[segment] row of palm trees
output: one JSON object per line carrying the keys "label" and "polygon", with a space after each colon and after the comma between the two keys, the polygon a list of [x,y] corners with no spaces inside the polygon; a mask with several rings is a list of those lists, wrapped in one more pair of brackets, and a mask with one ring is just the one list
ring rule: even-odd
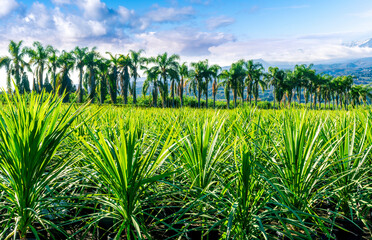
{"label": "row of palm trees", "polygon": [[[317,74],[312,65],[296,65],[293,71],[270,67],[266,73],[263,66],[260,62],[240,60],[232,64],[230,68],[224,69],[217,65],[210,65],[207,60],[191,63],[189,67],[186,63],[179,63],[179,56],[175,54],[170,55],[166,53],[153,57],[147,58],[143,57],[143,50],[135,51],[130,51],[127,55],[121,54],[114,55],[108,52],[108,58],[101,56],[95,48],[77,47],[72,51],[65,51],[61,52],[49,45],[45,47],[39,42],[34,42],[32,48],[23,46],[23,42],[10,41],[9,48],[10,56],[0,57],[0,67],[4,67],[7,73],[7,86],[8,92],[12,91],[11,83],[13,78],[14,83],[21,93],[31,91],[27,75],[27,71],[33,73],[32,90],[39,92],[43,90],[57,92],[61,96],[66,92],[64,101],[69,101],[69,94],[74,89],[70,75],[73,70],[78,70],[79,81],[77,91],[78,95],[77,102],[83,102],[84,90],[88,93],[88,100],[93,101],[97,97],[96,91],[99,90],[99,99],[102,104],[108,93],[112,103],[116,104],[118,93],[122,96],[124,104],[128,104],[128,97],[132,94],[133,104],[137,104],[137,81],[140,76],[139,71],[143,72],[146,78],[141,91],[145,96],[149,90],[152,97],[153,106],[157,107],[158,97],[160,96],[163,107],[175,107],[175,95],[179,97],[181,106],[184,106],[184,96],[187,91],[197,97],[198,105],[200,109],[202,94],[208,108],[208,96],[211,91],[215,108],[217,90],[223,86],[228,108],[230,107],[230,92],[233,96],[233,105],[237,107],[239,97],[242,104],[246,101],[252,104],[252,98],[256,107],[261,93],[270,88],[273,92],[274,108],[277,101],[280,106],[291,106],[292,101],[305,104],[315,108],[322,103],[330,108],[335,106],[347,108],[350,101],[352,105],[366,104],[367,97],[371,97],[372,89],[370,85],[353,85],[353,76],[332,77],[326,74]],[[24,60],[28,57],[29,61]]]}

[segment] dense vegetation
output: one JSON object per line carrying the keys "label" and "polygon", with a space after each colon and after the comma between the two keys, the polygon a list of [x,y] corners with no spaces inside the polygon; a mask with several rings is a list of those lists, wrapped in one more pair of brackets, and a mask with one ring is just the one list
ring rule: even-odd
{"label": "dense vegetation", "polygon": [[[32,90],[39,93],[43,90],[50,92],[58,92],[60,96],[65,92],[64,102],[68,102],[70,93],[76,91],[78,103],[83,103],[85,94],[87,100],[93,101],[97,98],[100,103],[108,102],[117,105],[119,95],[122,104],[128,104],[129,97],[136,106],[138,98],[137,94],[141,92],[144,97],[150,95],[152,99],[152,106],[173,107],[184,106],[184,99],[186,95],[194,95],[197,100],[197,107],[202,107],[202,99],[204,99],[206,108],[210,105],[208,101],[214,101],[210,106],[216,108],[216,100],[222,97],[222,92],[226,100],[225,107],[230,108],[230,100],[233,100],[232,106],[236,107],[240,98],[242,106],[246,101],[257,106],[260,98],[273,101],[273,108],[291,106],[292,102],[296,101],[312,108],[346,108],[350,104],[355,106],[367,103],[367,99],[372,97],[372,87],[366,84],[362,85],[353,85],[354,78],[350,75],[334,77],[327,74],[317,74],[312,65],[298,65],[292,70],[285,70],[274,67],[269,67],[266,72],[261,63],[250,61],[241,60],[234,63],[226,70],[217,65],[210,65],[207,60],[191,63],[189,67],[186,63],[179,63],[179,56],[165,53],[155,57],[143,58],[143,50],[131,51],[127,54],[114,55],[107,53],[108,59],[102,56],[94,49],[77,47],[72,51],[59,51],[51,46],[44,47],[41,43],[35,42],[32,47],[23,47],[22,41],[18,42],[11,41],[9,45],[9,56],[0,57],[0,67],[5,67],[7,74],[7,83],[8,93],[12,91],[12,80],[21,93],[31,91],[27,72],[33,73]],[[70,75],[73,70],[78,71],[78,86],[76,90],[72,82]],[[146,79],[139,90],[137,81],[140,76],[140,71]],[[266,89],[270,89],[270,96],[264,95]]]}
{"label": "dense vegetation", "polygon": [[96,105],[63,105],[62,98],[50,96],[44,100],[42,94],[31,93],[30,95],[13,95],[0,110],[0,238],[81,239],[216,239],[330,239],[359,239],[371,237],[372,217],[372,164],[372,112],[365,110],[356,111],[270,110],[259,110],[251,108],[241,108],[219,111],[184,108],[180,109],[145,109],[110,106],[100,108]]}

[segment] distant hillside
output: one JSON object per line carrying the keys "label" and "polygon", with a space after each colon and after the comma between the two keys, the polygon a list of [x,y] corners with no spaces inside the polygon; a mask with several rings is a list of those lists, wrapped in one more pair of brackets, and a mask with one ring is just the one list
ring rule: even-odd
{"label": "distant hillside", "polygon": [[325,73],[329,74],[333,76],[352,75],[356,77],[355,82],[357,84],[363,84],[372,83],[372,58],[363,58],[361,59],[353,60],[341,63],[329,64],[324,64],[314,65],[315,70],[320,73]]}

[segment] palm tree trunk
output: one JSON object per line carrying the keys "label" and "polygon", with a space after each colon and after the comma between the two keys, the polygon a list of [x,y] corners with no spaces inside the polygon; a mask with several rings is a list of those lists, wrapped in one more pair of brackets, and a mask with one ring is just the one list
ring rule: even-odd
{"label": "palm tree trunk", "polygon": [[128,104],[128,99],[129,83],[130,80],[128,68],[127,66],[124,70],[124,75],[122,76],[123,80],[123,96],[124,104]]}
{"label": "palm tree trunk", "polygon": [[215,108],[216,94],[214,92],[213,97],[213,107],[215,110]]}
{"label": "palm tree trunk", "polygon": [[11,74],[10,70],[7,70],[7,90],[8,94],[11,94],[12,91],[11,86]]}
{"label": "palm tree trunk", "polygon": [[154,83],[153,96],[153,101],[154,107],[157,107],[157,99],[158,91],[157,82],[156,79]]}
{"label": "palm tree trunk", "polygon": [[116,104],[117,98],[117,77],[118,75],[116,71],[114,71],[113,78],[113,79],[108,78],[107,81],[108,89],[109,87],[110,98],[113,104]]}
{"label": "palm tree trunk", "polygon": [[54,67],[53,72],[53,93],[56,94],[56,70]]}
{"label": "palm tree trunk", "polygon": [[40,66],[39,75],[39,92],[41,92],[43,88],[43,66]]}
{"label": "palm tree trunk", "polygon": [[241,95],[242,99],[242,105],[244,108],[244,85],[241,90],[242,92],[242,97]]}
{"label": "palm tree trunk", "polygon": [[15,75],[16,85],[19,90],[20,88],[20,71],[19,73],[20,69],[18,68],[20,68],[19,64],[16,64],[15,69]]}
{"label": "palm tree trunk", "polygon": [[249,103],[251,104],[250,94],[249,87],[248,85],[247,88],[247,103],[249,98]]}
{"label": "palm tree trunk", "polygon": [[233,94],[234,108],[238,107],[237,106],[236,100],[237,98],[236,99],[237,91],[234,87],[233,92]]}
{"label": "palm tree trunk", "polygon": [[345,95],[345,110],[348,110],[348,95],[346,90]]}
{"label": "palm tree trunk", "polygon": [[225,94],[227,102],[227,109],[230,109],[230,90],[228,86],[225,86]]}
{"label": "palm tree trunk", "polygon": [[161,92],[160,91],[162,98],[162,107],[165,108],[167,104],[167,94],[168,84],[166,79],[166,75],[163,75],[163,88]]}
{"label": "palm tree trunk", "polygon": [[257,108],[258,100],[258,84],[257,82],[254,90],[255,92],[255,105]]}
{"label": "palm tree trunk", "polygon": [[216,80],[214,80],[212,86],[213,101],[213,108],[215,109],[216,94],[217,89],[217,85]]}
{"label": "palm tree trunk", "polygon": [[181,78],[180,87],[180,102],[182,108],[183,106],[183,91],[184,91],[183,87],[184,81],[183,77]]}
{"label": "palm tree trunk", "polygon": [[96,88],[95,83],[95,76],[94,69],[90,69],[90,77],[89,75],[91,89],[90,98],[92,103],[94,102],[95,92],[96,89],[94,88]]}
{"label": "palm tree trunk", "polygon": [[205,94],[206,104],[205,108],[208,108],[208,84],[209,86],[208,81],[209,80],[205,79],[205,85],[206,83],[205,88]]}
{"label": "palm tree trunk", "polygon": [[83,102],[83,96],[82,85],[83,71],[82,73],[83,69],[81,68],[79,72],[79,79],[78,94],[79,92],[78,102],[81,103]]}
{"label": "palm tree trunk", "polygon": [[319,93],[318,96],[318,101],[319,109],[321,109],[321,93]]}
{"label": "palm tree trunk", "polygon": [[104,83],[105,79],[102,75],[100,90],[100,104],[103,104],[105,100],[105,90]]}
{"label": "palm tree trunk", "polygon": [[172,103],[172,108],[174,108],[175,107],[174,102],[174,86],[175,84],[173,80],[171,84],[171,89]]}
{"label": "palm tree trunk", "polygon": [[133,104],[136,104],[137,102],[137,97],[136,99],[137,94],[136,93],[136,77],[134,77],[132,86],[133,96]]}
{"label": "palm tree trunk", "polygon": [[[36,89],[36,81],[35,83],[36,80],[34,76],[33,79],[32,89],[35,93]],[[18,89],[18,86],[17,87]]]}
{"label": "palm tree trunk", "polygon": [[119,83],[120,81],[121,94],[123,98],[123,103],[126,104],[127,104],[127,96],[126,85],[124,79],[123,73],[120,73],[120,79]]}
{"label": "palm tree trunk", "polygon": [[201,87],[199,83],[198,85],[198,108],[202,107],[201,106],[200,99],[201,101]]}

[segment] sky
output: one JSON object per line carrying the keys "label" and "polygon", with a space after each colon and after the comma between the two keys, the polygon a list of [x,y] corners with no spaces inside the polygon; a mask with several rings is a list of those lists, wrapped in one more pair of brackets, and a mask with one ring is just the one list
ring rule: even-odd
{"label": "sky", "polygon": [[279,63],[284,62],[298,63],[323,62],[366,57],[372,57],[372,48],[350,46],[351,42],[372,38],[372,0],[247,0],[243,1],[231,0],[178,0],[150,1],[146,0],[128,1],[96,0],[42,0],[38,1],[20,0],[0,0],[0,56],[7,55],[9,40],[23,40],[25,46],[31,46],[32,42],[39,41],[45,45],[49,44],[59,49],[71,50],[76,46],[96,47],[104,56],[107,51],[124,54],[131,50],[143,49],[146,56],[153,56],[164,52],[180,54],[182,61],[190,62],[207,59],[211,62],[226,66],[239,59],[262,59],[269,62]]}

